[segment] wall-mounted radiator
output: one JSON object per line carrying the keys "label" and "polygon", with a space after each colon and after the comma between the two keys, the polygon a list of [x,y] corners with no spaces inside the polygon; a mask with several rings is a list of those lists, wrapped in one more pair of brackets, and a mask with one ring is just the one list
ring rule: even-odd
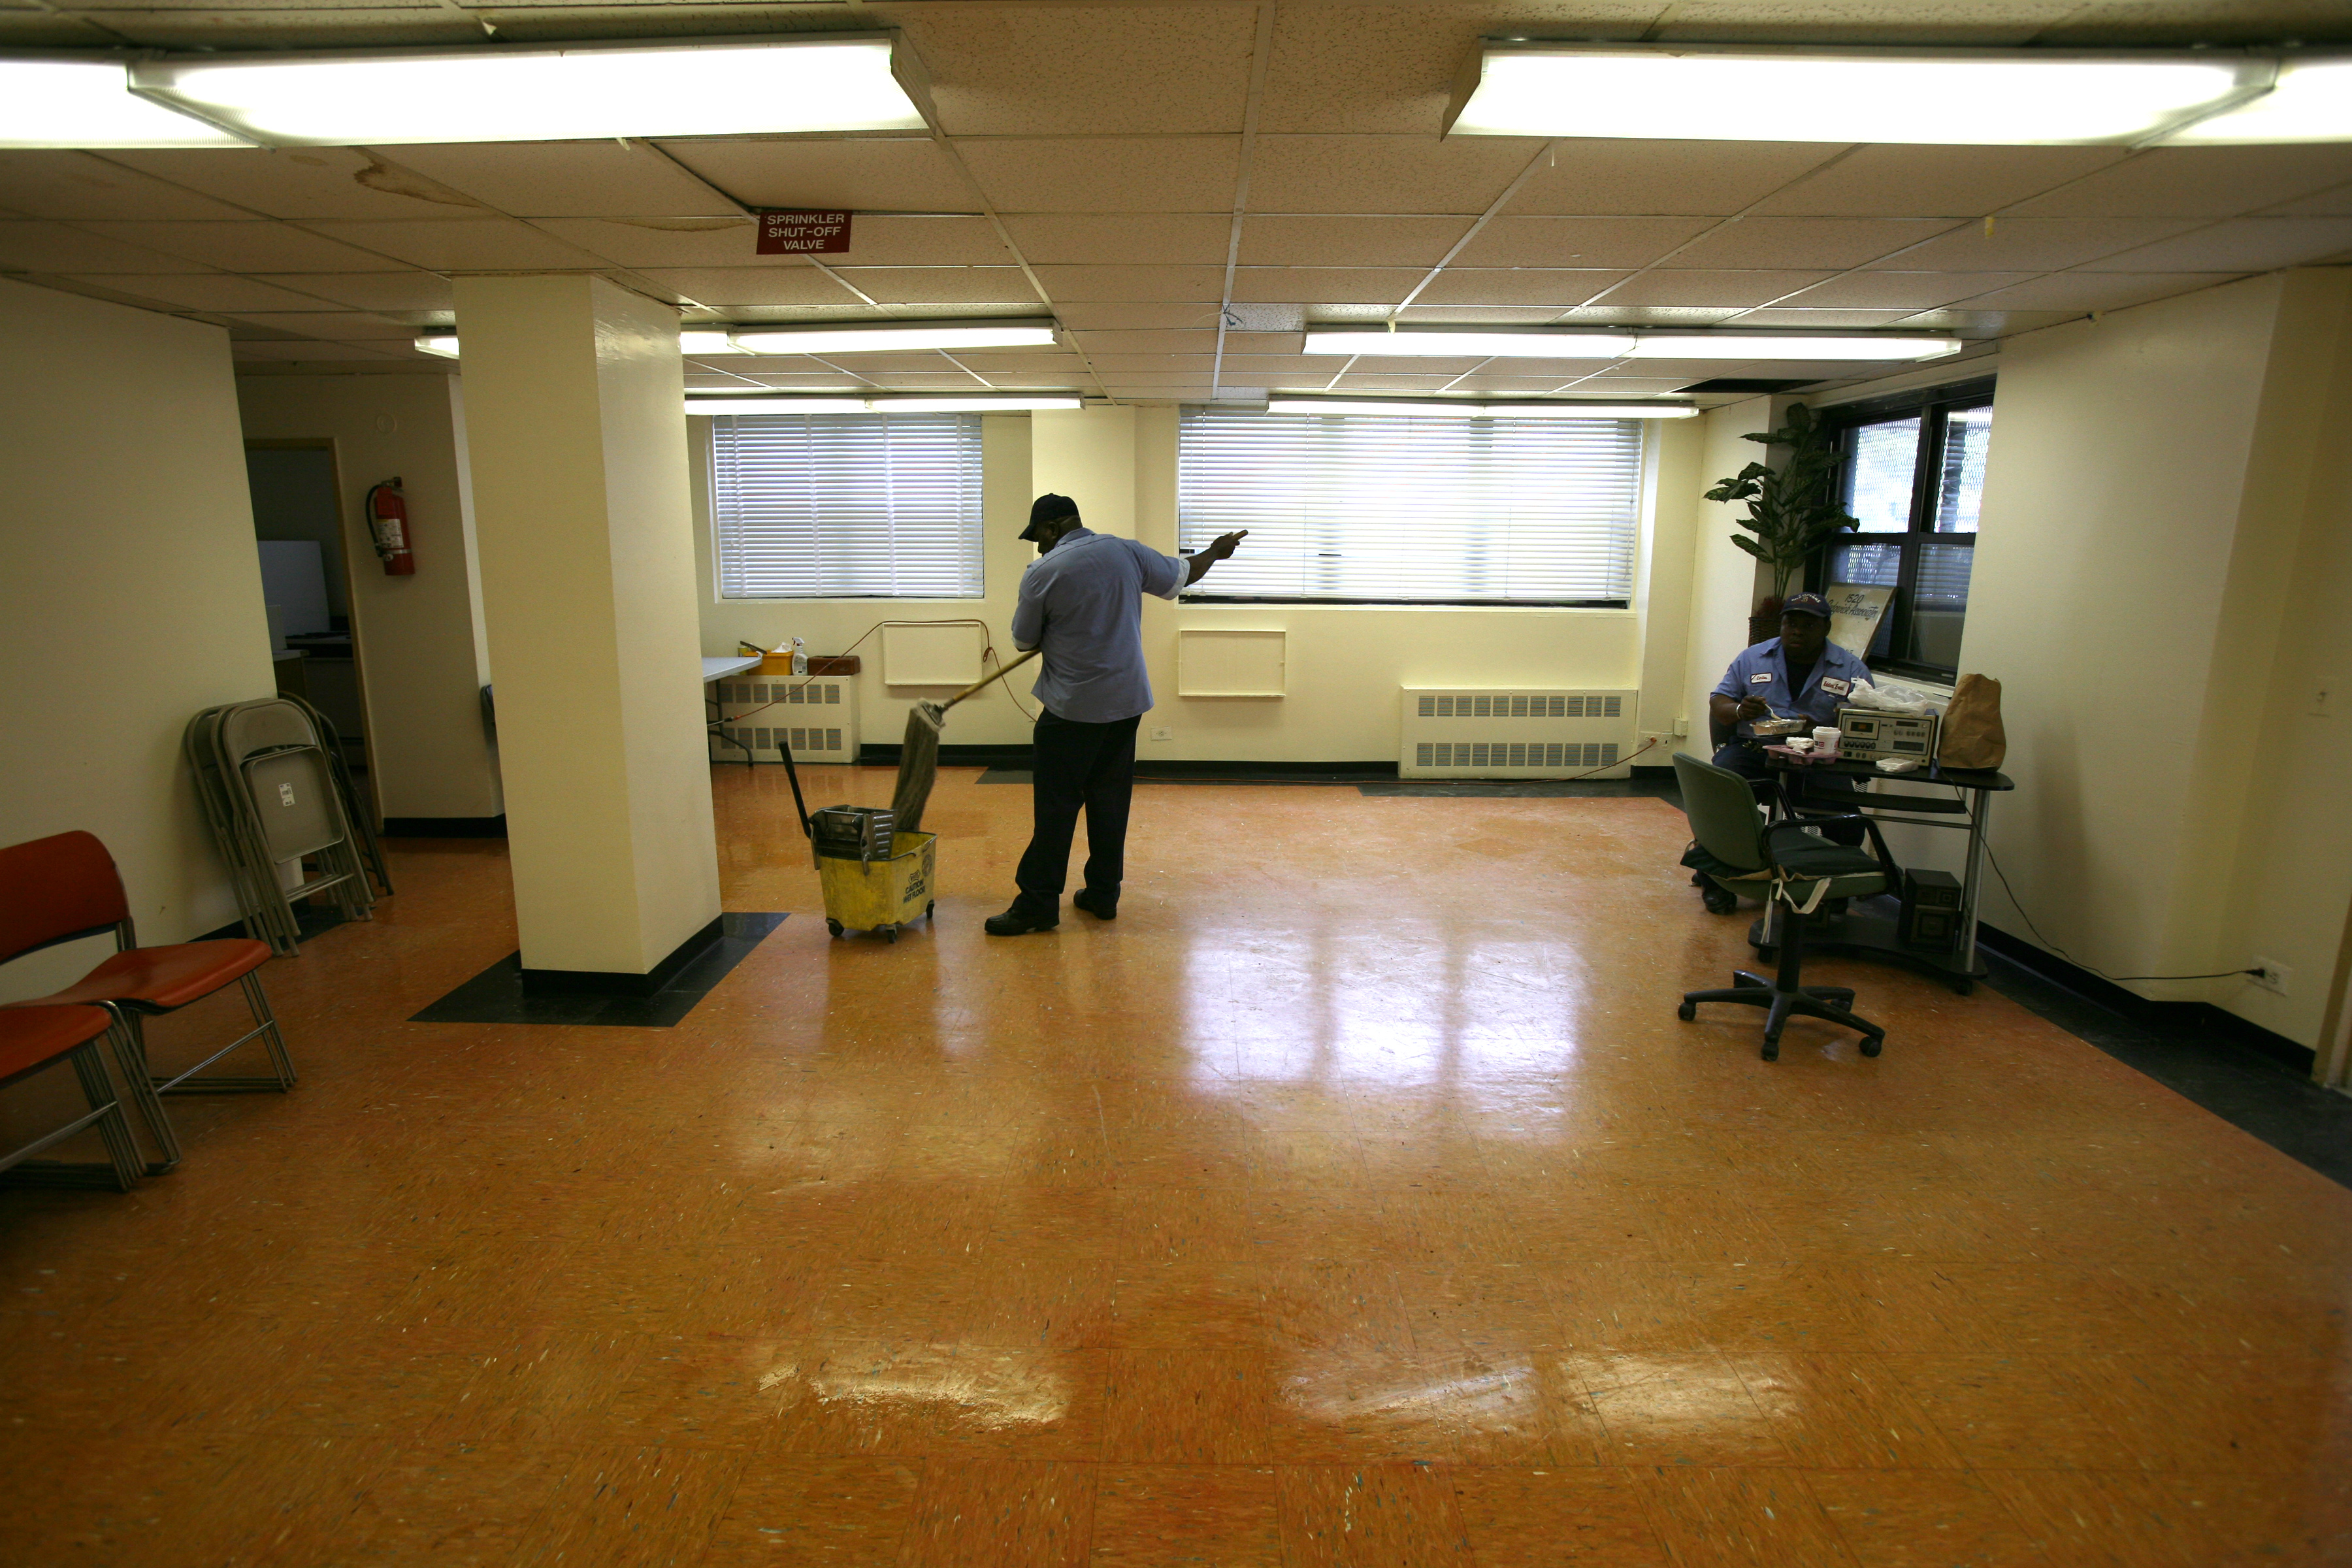
{"label": "wall-mounted radiator", "polygon": [[1637,693],[1621,689],[1402,688],[1399,774],[1404,778],[1544,778],[1584,774],[1604,779],[1628,777],[1637,731]]}
{"label": "wall-mounted radiator", "polygon": [[711,761],[742,763],[747,745],[757,762],[780,763],[782,748],[789,746],[795,763],[855,763],[860,748],[856,679],[821,677],[719,681],[716,689],[722,726],[709,742]]}

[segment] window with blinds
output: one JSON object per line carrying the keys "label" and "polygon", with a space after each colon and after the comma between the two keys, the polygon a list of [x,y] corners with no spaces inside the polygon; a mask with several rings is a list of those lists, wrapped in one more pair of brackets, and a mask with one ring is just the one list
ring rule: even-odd
{"label": "window with blinds", "polygon": [[1643,434],[1640,421],[1266,414],[1189,409],[1180,417],[1180,547],[1196,551],[1228,531],[1249,529],[1248,542],[1185,596],[1194,599],[1622,606],[1630,602],[1642,488]]}
{"label": "window with blinds", "polygon": [[982,419],[977,414],[915,416],[850,415],[719,416],[710,420],[712,517],[720,597],[745,599],[837,597],[979,598],[983,594]]}

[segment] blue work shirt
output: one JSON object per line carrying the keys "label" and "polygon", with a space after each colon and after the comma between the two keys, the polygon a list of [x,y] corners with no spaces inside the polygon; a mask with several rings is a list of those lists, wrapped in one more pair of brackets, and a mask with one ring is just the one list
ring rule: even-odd
{"label": "blue work shirt", "polygon": [[1187,580],[1187,564],[1127,537],[1098,534],[1082,527],[1070,531],[1024,571],[1012,623],[1013,641],[1021,649],[1042,647],[1042,672],[1032,691],[1053,714],[1076,722],[1106,723],[1139,716],[1153,706],[1140,637],[1141,594],[1174,599]]}
{"label": "blue work shirt", "polygon": [[[1835,726],[1838,708],[1849,702],[1852,684],[1868,680],[1870,671],[1864,659],[1832,641],[1824,645],[1801,689],[1791,689],[1787,661],[1779,637],[1748,647],[1736,657],[1714,693],[1738,700],[1752,695],[1765,699],[1776,717],[1805,717],[1817,725]],[[1746,721],[1736,727],[1736,733],[1752,733]]]}

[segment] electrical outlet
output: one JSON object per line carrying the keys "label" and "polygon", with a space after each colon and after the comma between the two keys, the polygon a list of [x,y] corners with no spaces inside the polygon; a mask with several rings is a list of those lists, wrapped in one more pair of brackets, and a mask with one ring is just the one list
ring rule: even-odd
{"label": "electrical outlet", "polygon": [[2289,968],[2272,960],[2256,956],[2252,962],[2252,967],[2261,972],[2247,977],[2252,984],[2283,996],[2288,995],[2292,974]]}
{"label": "electrical outlet", "polygon": [[1150,732],[1150,739],[1154,742],[1171,742],[1173,738],[1172,727],[1153,727]]}
{"label": "electrical outlet", "polygon": [[1667,731],[1643,731],[1639,737],[1639,744],[1647,750],[1642,759],[1643,765],[1663,766],[1667,764],[1676,748],[1676,735]]}

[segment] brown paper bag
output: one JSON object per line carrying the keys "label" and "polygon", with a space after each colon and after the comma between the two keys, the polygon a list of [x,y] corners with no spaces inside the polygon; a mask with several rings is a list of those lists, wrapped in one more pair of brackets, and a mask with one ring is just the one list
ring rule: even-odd
{"label": "brown paper bag", "polygon": [[1937,761],[1942,767],[1970,770],[1997,769],[2005,762],[2006,742],[2000,710],[2001,687],[1998,680],[1978,674],[1962,674],[1940,725]]}

